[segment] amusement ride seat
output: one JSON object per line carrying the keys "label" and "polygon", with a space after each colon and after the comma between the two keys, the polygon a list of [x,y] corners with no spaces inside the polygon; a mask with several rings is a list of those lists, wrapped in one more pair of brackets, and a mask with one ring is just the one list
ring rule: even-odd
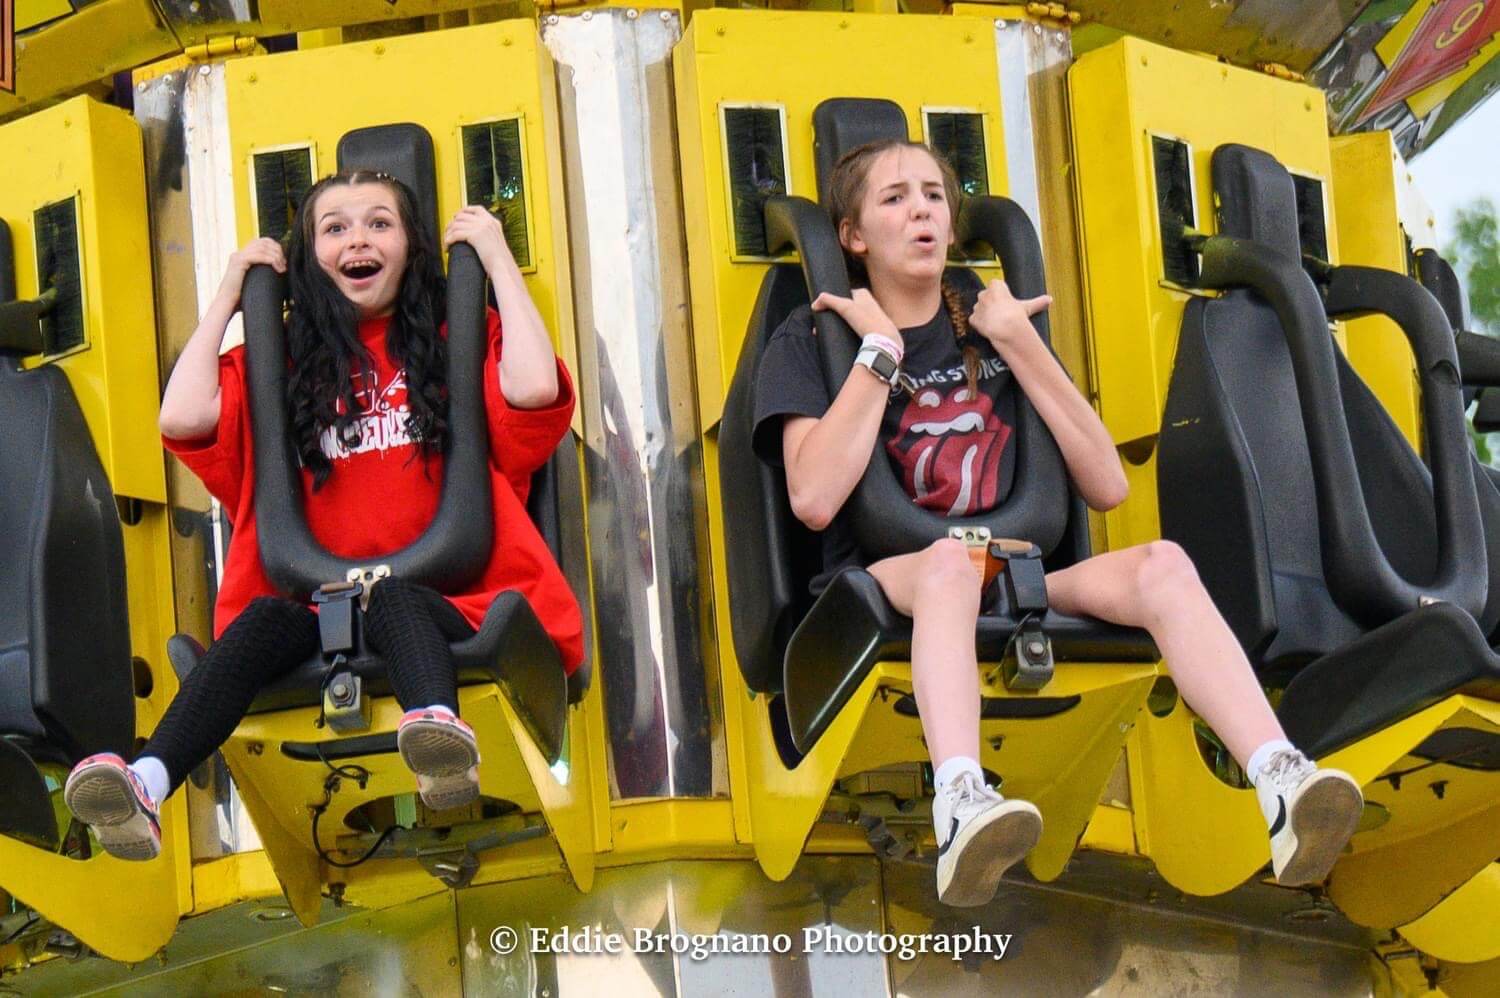
{"label": "amusement ride seat", "polygon": [[[445,458],[440,504],[425,532],[402,550],[357,560],[334,557],[313,538],[303,513],[300,471],[286,430],[284,280],[267,267],[251,268],[244,291],[247,386],[254,437],[282,445],[256,448],[254,453],[259,551],[268,576],[286,596],[319,603],[320,651],[260,692],[224,752],[295,912],[308,924],[316,920],[323,864],[349,866],[374,856],[386,838],[414,820],[396,820],[355,863],[336,863],[325,854],[317,821],[326,809],[325,837],[373,799],[410,792],[409,773],[384,761],[397,752],[394,709],[370,734],[372,699],[390,695],[386,662],[364,643],[361,595],[385,577],[401,578],[442,591],[462,586],[483,571],[492,540],[489,443],[483,396],[486,351],[485,274],[471,246],[457,243],[450,252],[447,329],[451,443]],[[483,794],[502,796],[501,813],[540,807],[580,888],[587,889],[593,876],[586,812],[591,806],[564,763],[568,709],[587,691],[590,673],[584,665],[567,678],[557,648],[522,593],[511,589],[496,596],[475,635],[450,644],[460,688],[491,685],[499,691],[499,704],[482,695],[471,718],[486,762],[479,768]],[[338,143],[340,169],[372,168],[399,178],[415,192],[419,214],[437,243],[436,187],[431,136],[418,124],[355,128]],[[433,874],[452,886],[464,886],[478,867],[477,852],[543,832],[529,821],[519,831],[483,833],[476,839],[455,838],[446,858],[441,846],[391,845],[384,856],[416,855]],[[577,469],[571,439],[565,439],[534,479],[527,506],[554,552],[558,551],[558,480]],[[177,635],[169,648],[175,670],[183,675],[195,665],[203,649],[189,637]],[[301,797],[317,784],[295,789],[286,781],[312,779],[309,764],[325,775],[321,806]],[[305,740],[295,737],[307,708],[319,708],[313,725],[333,730]],[[344,792],[336,802],[338,773],[358,775]],[[260,749],[270,740],[277,758]]]}
{"label": "amusement ride seat", "polygon": [[44,353],[41,320],[57,290],[38,300],[16,301],[10,229],[0,220],[0,423],[12,430],[0,435],[0,602],[0,832],[56,851],[60,838],[46,781],[39,767],[53,763],[63,773],[80,759],[103,750],[128,754],[136,730],[123,540],[115,497],[73,390],[63,371],[51,364],[23,370],[21,360]]}
{"label": "amusement ride seat", "polygon": [[[1500,662],[1483,639],[1500,610],[1488,596],[1479,501],[1463,423],[1453,339],[1442,310],[1429,293],[1403,275],[1361,267],[1331,267],[1322,272],[1323,297],[1301,265],[1292,178],[1270,155],[1246,146],[1221,146],[1212,157],[1222,234],[1201,241],[1204,286],[1228,289],[1217,299],[1194,299],[1186,308],[1161,430],[1158,470],[1163,535],[1182,544],[1258,671],[1273,685],[1286,685],[1278,710],[1290,738],[1311,755],[1322,756],[1458,691],[1500,699]],[[1376,311],[1392,316],[1407,336],[1419,361],[1430,472],[1338,350],[1327,329],[1327,319]]]}
{"label": "amusement ride seat", "polygon": [[[1221,235],[1188,237],[1188,246],[1203,255],[1201,284],[1225,293],[1187,304],[1161,426],[1157,466],[1163,535],[1183,544],[1265,684],[1281,690],[1276,711],[1291,740],[1310,756],[1333,758],[1365,784],[1366,820],[1330,877],[1330,897],[1360,924],[1394,928],[1416,919],[1493,862],[1494,778],[1500,734],[1500,659],[1488,644],[1500,607],[1490,589],[1496,558],[1497,497],[1470,455],[1453,330],[1443,309],[1427,290],[1401,273],[1300,259],[1293,182],[1284,168],[1264,151],[1226,144],[1211,157]],[[1395,321],[1411,344],[1421,387],[1427,463],[1418,456],[1336,346],[1329,319],[1381,312]]]}
{"label": "amusement ride seat", "polygon": [[[746,686],[765,703],[754,716],[773,732],[777,758],[758,759],[751,804],[777,815],[775,829],[755,821],[756,852],[769,876],[785,877],[836,775],[926,759],[914,722],[918,711],[903,664],[910,656],[911,620],[895,612],[867,570],[842,571],[814,601],[807,584],[818,570],[816,541],[791,514],[783,468],[762,463],[752,445],[756,381],[765,344],[790,311],[824,291],[847,296],[851,285],[828,212],[805,198],[771,197],[764,206],[769,251],[798,250],[802,265],[773,264],[764,279],[725,401],[718,442],[727,560],[734,648]],[[896,478],[880,445],[849,501],[857,543],[868,559],[919,549],[959,528],[988,528],[989,536],[1030,542],[1032,551],[1009,560],[1009,583],[980,617],[975,641],[981,662],[1001,662],[981,706],[982,739],[1011,792],[1032,795],[1047,816],[1042,841],[1027,860],[1034,874],[1047,880],[1061,872],[1093,810],[1133,719],[1154,680],[1158,652],[1146,632],[1048,611],[1041,566],[1064,566],[1088,555],[1085,506],[1071,491],[1057,446],[1030,403],[1018,398],[1014,429],[1018,474],[1000,506],[981,517],[946,518],[915,506]],[[1007,280],[1018,298],[1045,292],[1038,235],[1018,205],[1001,198],[970,198],[957,225],[961,241],[985,241],[998,253]],[[868,141],[909,135],[902,108],[890,101],[839,98],[823,101],[813,114],[819,181],[823,185],[840,154]],[[852,367],[858,339],[833,312],[814,312],[819,348],[830,385],[839,385]],[[1034,727],[1059,741],[1050,757],[1011,737]],[[895,701],[871,716],[868,697],[856,697],[874,681],[881,703],[894,686]],[[973,274],[954,268],[949,280],[974,283]],[[1052,672],[1052,661],[1090,663],[1080,673],[1070,664]],[[888,727],[887,712],[905,720],[899,732]],[[1032,320],[1048,342],[1046,314]],[[1005,741],[1008,761],[992,756]]]}

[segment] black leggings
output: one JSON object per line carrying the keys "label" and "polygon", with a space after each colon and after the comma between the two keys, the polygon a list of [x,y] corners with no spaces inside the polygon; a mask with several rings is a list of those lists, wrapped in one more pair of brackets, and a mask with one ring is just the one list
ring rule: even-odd
{"label": "black leggings", "polygon": [[[235,618],[190,673],[139,756],[154,756],[164,763],[174,789],[228,739],[261,689],[316,654],[320,646],[316,614],[303,604],[272,597],[258,597]],[[456,676],[448,643],[472,636],[474,631],[457,609],[434,590],[399,579],[387,579],[375,585],[363,620],[367,644],[387,661],[390,682],[397,701],[406,710],[436,705],[457,709]]]}

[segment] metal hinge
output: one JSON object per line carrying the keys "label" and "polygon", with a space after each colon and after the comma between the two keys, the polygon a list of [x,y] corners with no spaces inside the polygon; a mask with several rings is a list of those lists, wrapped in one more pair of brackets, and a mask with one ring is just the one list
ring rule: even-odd
{"label": "metal hinge", "polygon": [[1028,15],[1039,19],[1048,20],[1070,25],[1076,25],[1081,19],[1081,14],[1068,8],[1065,4],[1054,2],[1030,2],[1025,5],[1025,10]]}
{"label": "metal hinge", "polygon": [[1280,63],[1257,63],[1257,69],[1266,74],[1277,78],[1294,82],[1305,82],[1305,76]]}
{"label": "metal hinge", "polygon": [[257,39],[252,36],[234,34],[211,37],[199,44],[183,48],[183,56],[193,62],[208,62],[238,55],[247,55],[253,53],[257,46]]}

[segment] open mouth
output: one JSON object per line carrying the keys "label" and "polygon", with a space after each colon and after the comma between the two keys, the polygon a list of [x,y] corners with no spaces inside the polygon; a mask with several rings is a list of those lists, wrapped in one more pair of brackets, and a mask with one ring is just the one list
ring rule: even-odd
{"label": "open mouth", "polygon": [[382,265],[374,261],[362,260],[357,260],[345,264],[340,267],[340,273],[354,281],[362,281],[373,277],[383,269]]}
{"label": "open mouth", "polygon": [[925,249],[935,247],[937,243],[936,237],[931,234],[923,234],[915,237],[915,242],[921,247]]}

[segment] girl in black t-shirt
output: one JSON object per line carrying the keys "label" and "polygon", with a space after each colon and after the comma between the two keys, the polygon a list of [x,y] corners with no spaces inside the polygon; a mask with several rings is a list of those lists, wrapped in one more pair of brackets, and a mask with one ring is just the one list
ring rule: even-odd
{"label": "girl in black t-shirt", "polygon": [[[1033,328],[1029,318],[1049,305],[1050,297],[1017,301],[1002,280],[991,281],[969,315],[942,282],[958,189],[951,169],[920,144],[891,141],[859,147],[840,160],[829,183],[828,204],[850,263],[864,272],[869,284],[846,299],[822,294],[812,308],[834,310],[864,339],[857,368],[836,394],[807,387],[823,380],[807,322],[779,331],[767,348],[758,383],[757,439],[777,428],[793,512],[812,530],[831,526],[864,472],[877,439],[883,439],[914,501],[974,513],[999,501],[1006,430],[983,401],[985,375],[998,359],[1055,437],[1073,484],[1091,508],[1107,511],[1126,499],[1127,482],[1110,434]],[[1324,880],[1356,825],[1363,804],[1358,786],[1346,773],[1316,767],[1287,741],[1241,649],[1178,545],[1156,541],[1094,557],[1046,577],[1049,604],[1058,611],[1146,629],[1153,637],[1185,701],[1218,733],[1252,781],[1270,829],[1273,870],[1284,885]],[[1037,843],[1043,819],[1034,805],[1004,798],[985,785],[979,762],[979,695],[974,635],[980,600],[980,584],[962,542],[942,539],[920,551],[881,560],[867,566],[895,608],[913,618],[912,659],[914,689],[935,774],[939,898],[950,905],[979,905],[992,898],[1004,870]],[[932,336],[963,336],[971,331],[983,341],[963,343],[960,379],[947,366],[910,372],[903,360],[932,354]],[[902,414],[896,432],[883,425],[905,374],[913,407],[927,391],[931,407]],[[964,437],[946,450],[920,437],[923,428]],[[840,553],[825,544],[825,560]]]}

